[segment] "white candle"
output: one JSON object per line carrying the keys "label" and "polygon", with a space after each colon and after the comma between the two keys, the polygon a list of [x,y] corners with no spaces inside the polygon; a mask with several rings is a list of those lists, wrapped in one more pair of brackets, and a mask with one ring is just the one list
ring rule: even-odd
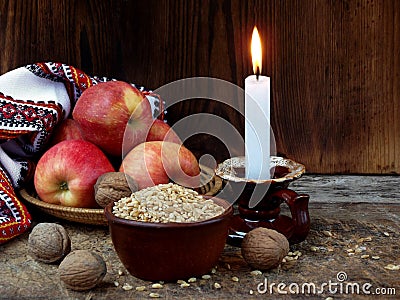
{"label": "white candle", "polygon": [[253,71],[258,75],[251,75],[245,79],[245,170],[246,178],[251,179],[269,179],[270,177],[270,89],[270,78],[265,76],[258,76],[261,72],[261,43],[256,26],[253,31],[252,42],[252,49]]}

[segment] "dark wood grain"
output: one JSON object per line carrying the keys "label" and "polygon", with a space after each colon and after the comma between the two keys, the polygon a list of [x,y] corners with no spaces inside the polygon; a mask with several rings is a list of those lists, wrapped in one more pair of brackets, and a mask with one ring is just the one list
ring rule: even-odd
{"label": "dark wood grain", "polygon": [[[241,0],[196,0],[135,1],[113,0],[98,1],[60,0],[0,0],[0,73],[28,63],[47,60],[69,63],[91,74],[110,77],[133,82],[154,89],[178,79],[196,76],[205,76],[223,79],[243,87],[244,80],[252,71],[249,47],[251,32],[254,25],[258,26],[263,42],[264,52],[262,73],[271,76],[272,84],[271,120],[279,152],[305,164],[310,173],[400,173],[400,2],[388,0],[311,1],[291,0],[283,1]],[[223,117],[243,134],[244,118],[220,103],[194,99],[177,104],[169,109],[168,119],[172,125],[185,116],[198,112],[209,112]],[[227,154],[206,135],[186,143],[199,155],[208,152],[221,161]],[[243,99],[232,97],[232,105],[243,107]]]}

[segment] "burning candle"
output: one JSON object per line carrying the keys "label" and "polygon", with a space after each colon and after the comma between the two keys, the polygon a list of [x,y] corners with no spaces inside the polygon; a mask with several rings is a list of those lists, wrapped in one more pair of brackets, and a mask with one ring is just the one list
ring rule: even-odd
{"label": "burning candle", "polygon": [[254,27],[251,44],[251,51],[254,75],[248,76],[245,80],[245,168],[246,178],[251,179],[270,179],[270,125],[269,121],[270,117],[270,77],[265,76],[261,76],[262,56],[261,40],[256,27]]}

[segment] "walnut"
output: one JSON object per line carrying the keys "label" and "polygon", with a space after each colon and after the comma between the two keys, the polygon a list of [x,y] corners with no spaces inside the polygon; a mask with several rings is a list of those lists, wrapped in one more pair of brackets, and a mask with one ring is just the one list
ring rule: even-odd
{"label": "walnut", "polygon": [[95,200],[101,207],[105,207],[109,203],[117,201],[124,197],[127,197],[138,190],[138,186],[137,182],[128,175],[122,172],[109,172],[105,173],[98,178],[94,187],[95,191]]}
{"label": "walnut", "polygon": [[51,263],[56,262],[60,260],[71,251],[71,241],[67,232],[64,227],[58,224],[52,223],[39,223],[34,227],[29,235],[28,240],[28,247],[31,254],[36,260],[47,263]]}
{"label": "walnut", "polygon": [[284,235],[274,230],[260,227],[252,230],[246,234],[245,238],[243,239],[241,249],[242,255],[246,261],[251,267],[262,270],[268,270],[277,267],[282,261],[289,251],[289,243]]}
{"label": "walnut", "polygon": [[86,250],[75,250],[66,256],[59,266],[58,271],[60,279],[68,288],[78,291],[88,290],[95,287],[99,283],[101,282],[107,272],[106,264],[105,263],[101,256],[96,253]]}

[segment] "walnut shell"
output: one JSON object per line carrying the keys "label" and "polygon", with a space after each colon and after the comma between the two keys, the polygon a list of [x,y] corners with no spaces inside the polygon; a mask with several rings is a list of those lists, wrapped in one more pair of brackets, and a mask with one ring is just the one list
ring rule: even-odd
{"label": "walnut shell", "polygon": [[252,230],[248,232],[242,242],[241,251],[243,257],[248,264],[255,269],[266,270],[277,267],[282,261],[289,251],[289,243],[286,237],[282,234],[274,230],[260,227]]}
{"label": "walnut shell", "polygon": [[39,223],[34,227],[29,235],[28,240],[28,247],[31,254],[36,260],[47,263],[52,263],[58,261],[68,254],[71,250],[71,241],[67,232],[64,227],[58,224],[52,223]]}
{"label": "walnut shell", "polygon": [[105,207],[109,203],[117,201],[124,197],[127,197],[138,190],[138,186],[137,182],[128,175],[122,172],[109,172],[105,173],[98,178],[94,187],[95,191],[95,200],[101,207]]}
{"label": "walnut shell", "polygon": [[105,263],[101,256],[93,252],[85,250],[75,250],[66,256],[59,266],[58,271],[60,279],[68,288],[78,291],[84,291],[95,287],[100,282],[101,282],[107,272],[106,264]]}

